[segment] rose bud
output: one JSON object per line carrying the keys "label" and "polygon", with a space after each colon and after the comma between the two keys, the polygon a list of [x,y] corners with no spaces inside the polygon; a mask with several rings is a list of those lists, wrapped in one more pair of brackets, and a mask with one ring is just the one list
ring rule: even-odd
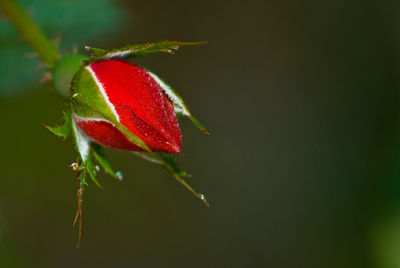
{"label": "rose bud", "polygon": [[71,104],[74,127],[77,128],[91,140],[103,146],[118,150],[137,151],[149,151],[171,153],[180,153],[182,136],[174,110],[174,105],[165,93],[157,77],[137,65],[121,60],[103,60],[92,63],[81,68],[79,72],[75,75],[72,83]]}

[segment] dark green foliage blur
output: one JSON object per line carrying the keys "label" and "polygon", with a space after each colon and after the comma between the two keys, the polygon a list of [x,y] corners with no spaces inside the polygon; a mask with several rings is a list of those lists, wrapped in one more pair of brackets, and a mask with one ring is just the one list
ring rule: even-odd
{"label": "dark green foliage blur", "polygon": [[82,52],[85,44],[103,48],[114,48],[134,43],[159,40],[208,41],[208,45],[182,48],[176,55],[155,54],[133,60],[164,78],[185,99],[192,111],[212,134],[208,136],[198,131],[187,118],[181,120],[184,154],[177,159],[183,168],[193,175],[188,181],[197,190],[205,193],[211,205],[209,209],[159,167],[146,162],[129,153],[106,151],[114,168],[124,173],[122,183],[103,173],[98,176],[104,191],[90,183],[84,198],[84,235],[81,248],[76,250],[77,230],[71,227],[76,208],[76,174],[67,167],[75,160],[72,142],[56,138],[41,124],[54,125],[61,122],[64,105],[48,84],[39,84],[41,70],[36,59],[26,58],[28,48],[3,18],[0,23],[0,117],[1,121],[0,158],[0,267],[187,267],[360,268],[400,268],[400,142],[399,119],[400,4],[369,0],[360,5],[351,1],[255,1],[108,1],[104,0],[56,1],[22,1],[51,37],[61,33],[62,52],[71,51],[74,44]]}
{"label": "dark green foliage blur", "polygon": [[[122,32],[123,18],[128,15],[116,3],[111,0],[59,0],[55,1],[49,0],[21,0],[17,1],[22,5],[35,20],[40,27],[54,40],[60,44],[59,48],[63,54],[72,53],[74,47],[82,49],[84,45],[94,44],[100,41],[106,36],[112,36]],[[21,41],[18,34],[14,29],[12,25],[8,23],[2,14],[0,14],[0,58],[2,63],[0,66],[0,81],[2,81],[2,87],[0,90],[0,97],[10,97],[23,94],[35,89],[33,83],[37,82],[37,78],[41,76],[41,72],[43,68],[38,67],[37,60],[33,51],[29,46]]]}

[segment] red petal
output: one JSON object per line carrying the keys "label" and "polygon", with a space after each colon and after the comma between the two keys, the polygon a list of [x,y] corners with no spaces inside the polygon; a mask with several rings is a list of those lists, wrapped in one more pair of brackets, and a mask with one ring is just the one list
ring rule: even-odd
{"label": "red petal", "polygon": [[94,141],[106,147],[118,150],[142,151],[144,150],[132,143],[115,127],[111,123],[104,121],[84,120],[74,119],[79,128],[89,137]]}

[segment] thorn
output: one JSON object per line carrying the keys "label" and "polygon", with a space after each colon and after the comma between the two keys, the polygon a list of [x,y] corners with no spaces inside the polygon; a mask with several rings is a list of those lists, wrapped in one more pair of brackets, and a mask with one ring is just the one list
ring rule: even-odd
{"label": "thorn", "polygon": [[28,13],[30,17],[33,17],[34,13],[35,13],[34,8],[31,7],[27,9],[27,13]]}
{"label": "thorn", "polygon": [[42,84],[44,83],[52,80],[52,73],[50,72],[45,72],[40,80],[41,85]]}
{"label": "thorn", "polygon": [[38,69],[42,69],[47,66],[46,63],[42,62],[44,61],[39,60],[37,65]]}
{"label": "thorn", "polygon": [[34,52],[30,52],[25,54],[26,58],[35,59],[33,58],[38,58],[38,55]]}
{"label": "thorn", "polygon": [[53,42],[57,49],[59,49],[60,43],[61,43],[62,35],[61,33],[58,33],[56,37],[54,38]]}

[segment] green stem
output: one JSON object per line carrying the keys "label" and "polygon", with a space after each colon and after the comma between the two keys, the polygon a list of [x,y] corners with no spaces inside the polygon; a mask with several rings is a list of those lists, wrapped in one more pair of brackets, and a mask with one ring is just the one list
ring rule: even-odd
{"label": "green stem", "polygon": [[30,44],[39,56],[49,67],[53,67],[60,58],[60,54],[55,46],[40,29],[36,24],[21,7],[20,5],[13,0],[0,0],[0,8],[3,12],[17,29],[25,40]]}

